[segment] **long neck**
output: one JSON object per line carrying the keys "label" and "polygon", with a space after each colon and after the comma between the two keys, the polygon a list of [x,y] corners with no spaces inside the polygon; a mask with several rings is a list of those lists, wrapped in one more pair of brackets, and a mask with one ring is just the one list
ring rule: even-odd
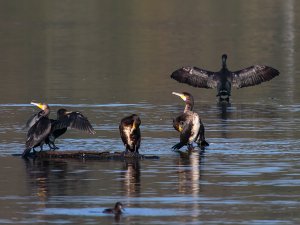
{"label": "long neck", "polygon": [[222,69],[225,70],[227,69],[226,60],[226,58],[222,58]]}
{"label": "long neck", "polygon": [[187,111],[192,111],[193,109],[194,103],[192,102],[187,102],[185,106],[184,113],[189,112]]}
{"label": "long neck", "polygon": [[42,112],[41,115],[45,117],[49,117],[48,116],[50,112],[50,111],[47,107],[47,109],[40,111]]}

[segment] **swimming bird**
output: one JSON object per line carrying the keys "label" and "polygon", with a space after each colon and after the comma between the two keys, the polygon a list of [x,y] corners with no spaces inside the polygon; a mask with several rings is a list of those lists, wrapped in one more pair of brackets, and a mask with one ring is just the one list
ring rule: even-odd
{"label": "swimming bird", "polygon": [[62,135],[66,132],[68,127],[76,129],[85,131],[91,134],[95,134],[95,132],[87,117],[86,117],[82,114],[79,112],[74,112],[65,110],[67,109],[62,108],[57,111],[57,116],[56,120],[51,119],[51,131],[49,135],[46,140],[46,144],[48,144],[50,148],[54,150],[59,148],[54,144],[55,140],[56,139]]}
{"label": "swimming bird", "polygon": [[118,215],[123,213],[124,208],[122,203],[121,202],[117,202],[114,207],[115,208],[108,208],[103,210],[103,213],[110,214],[114,214]]}
{"label": "swimming bird", "polygon": [[27,133],[27,138],[25,146],[25,149],[22,154],[22,157],[27,158],[32,148],[35,152],[35,147],[40,146],[42,152],[43,148],[43,144],[44,144],[46,139],[50,133],[51,131],[51,122],[49,118],[48,118],[50,111],[50,110],[49,106],[45,103],[39,103],[31,102],[31,104],[35,105],[41,109],[42,109],[40,112],[31,117],[31,120],[27,123],[30,127]]}
{"label": "swimming bird", "polygon": [[213,72],[205,70],[200,68],[194,67],[183,67],[175,71],[171,75],[171,77],[181,83],[185,83],[192,86],[202,88],[217,88],[217,96],[220,102],[224,101],[228,102],[231,95],[231,87],[240,88],[257,85],[263,82],[268,81],[279,75],[279,71],[271,67],[263,65],[256,65],[245,68],[238,71],[232,72],[228,70],[226,65],[227,55],[223,53],[222,58],[222,66],[221,70],[217,72]]}
{"label": "swimming bird", "polygon": [[179,133],[180,131],[180,142],[173,146],[172,148],[175,150],[182,148],[185,145],[187,145],[189,150],[193,148],[193,142],[196,142],[198,146],[202,148],[209,145],[206,141],[205,138],[205,129],[203,124],[199,116],[196,112],[193,111],[194,103],[194,99],[192,95],[190,93],[186,92],[181,93],[173,92],[171,93],[180,97],[180,98],[184,100],[185,104],[184,112],[177,117],[173,119],[173,126]]}
{"label": "swimming bird", "polygon": [[126,117],[121,120],[119,127],[120,135],[123,142],[126,148],[124,154],[127,154],[128,152],[129,151],[135,155],[135,154],[139,154],[139,150],[141,141],[141,134],[139,126],[140,126],[141,122],[141,121],[138,115],[134,114],[131,115]]}

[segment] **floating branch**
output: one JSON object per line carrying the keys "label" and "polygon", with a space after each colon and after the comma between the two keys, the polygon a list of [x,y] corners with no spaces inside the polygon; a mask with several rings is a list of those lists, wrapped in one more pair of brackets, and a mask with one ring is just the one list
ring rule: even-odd
{"label": "floating branch", "polygon": [[[104,152],[90,151],[80,151],[82,150],[76,151],[77,150],[71,151],[62,151],[58,150],[60,151],[43,151],[34,153],[30,153],[27,158],[62,158],[67,159],[67,158],[88,159],[109,160],[114,160],[135,159],[159,159],[159,157],[154,155],[148,155],[136,154],[134,155],[130,153],[125,154],[122,152],[107,152],[109,151]],[[14,156],[21,156],[21,154],[14,154]]]}

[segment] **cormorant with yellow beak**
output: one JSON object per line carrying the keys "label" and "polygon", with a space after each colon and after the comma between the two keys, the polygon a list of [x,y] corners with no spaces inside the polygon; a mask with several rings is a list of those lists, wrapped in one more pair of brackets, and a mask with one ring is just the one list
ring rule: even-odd
{"label": "cormorant with yellow beak", "polygon": [[173,92],[171,93],[178,96],[186,102],[185,108],[183,113],[177,117],[173,119],[173,126],[179,133],[180,131],[180,142],[173,146],[172,149],[177,150],[181,148],[185,145],[187,145],[189,150],[193,148],[193,142],[196,142],[198,146],[202,148],[209,145],[205,140],[205,134],[204,136],[205,131],[204,126],[199,116],[196,112],[192,111],[194,106],[194,101],[193,96],[189,93],[185,92],[181,93]]}
{"label": "cormorant with yellow beak", "polygon": [[41,150],[43,149],[43,143],[44,145],[46,139],[50,133],[51,131],[51,122],[49,118],[48,118],[50,111],[50,110],[49,106],[45,103],[39,103],[31,102],[31,104],[35,105],[41,109],[43,109],[41,111],[31,117],[27,124],[30,127],[27,133],[27,138],[25,146],[25,150],[24,150],[22,155],[25,159],[28,156],[32,148],[34,149],[35,147],[40,146]]}

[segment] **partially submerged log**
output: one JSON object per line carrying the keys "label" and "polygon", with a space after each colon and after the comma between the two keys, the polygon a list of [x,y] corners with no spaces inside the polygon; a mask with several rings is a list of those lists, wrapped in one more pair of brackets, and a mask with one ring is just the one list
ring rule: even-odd
{"label": "partially submerged log", "polygon": [[71,151],[64,151],[59,150],[55,151],[43,151],[34,153],[30,153],[29,158],[61,158],[68,159],[66,158],[88,159],[109,160],[114,160],[135,159],[159,159],[159,157],[154,155],[130,154],[132,153],[129,153],[125,154],[122,152],[111,152],[105,151],[107,152],[87,151],[80,151],[82,150],[76,151],[77,150]]}

